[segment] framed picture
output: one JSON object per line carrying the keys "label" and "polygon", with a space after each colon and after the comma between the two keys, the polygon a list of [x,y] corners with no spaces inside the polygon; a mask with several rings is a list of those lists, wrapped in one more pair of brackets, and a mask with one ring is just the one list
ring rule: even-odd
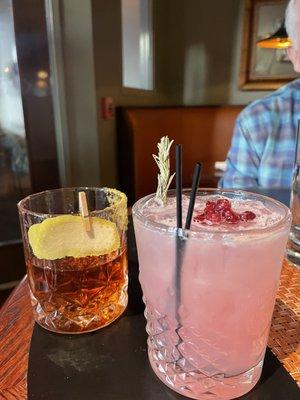
{"label": "framed picture", "polygon": [[287,56],[286,50],[282,49],[274,49],[258,48],[257,41],[269,37],[277,31],[284,22],[285,11],[289,0],[244,0],[244,11],[243,32],[241,56],[239,79],[239,87],[243,90],[274,90],[299,76],[294,72],[293,67]]}

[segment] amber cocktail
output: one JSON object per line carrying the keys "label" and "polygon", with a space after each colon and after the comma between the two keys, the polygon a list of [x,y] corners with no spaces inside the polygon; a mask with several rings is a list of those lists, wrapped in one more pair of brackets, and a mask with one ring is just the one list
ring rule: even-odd
{"label": "amber cocktail", "polygon": [[[80,333],[96,330],[109,324],[121,315],[127,304],[127,267],[126,244],[127,214],[127,200],[124,194],[116,190],[105,188],[72,188],[47,191],[29,196],[23,200],[18,205],[22,230],[25,256],[35,321],[48,330],[63,333]],[[80,214],[78,196],[81,191],[85,193],[88,203],[90,230],[86,229],[86,222]]]}

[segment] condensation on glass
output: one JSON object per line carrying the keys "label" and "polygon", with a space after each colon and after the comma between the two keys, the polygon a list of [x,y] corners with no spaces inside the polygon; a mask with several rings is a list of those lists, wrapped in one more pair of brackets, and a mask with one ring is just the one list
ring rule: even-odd
{"label": "condensation on glass", "polygon": [[122,0],[122,58],[123,80],[123,86],[125,87],[148,90],[153,90],[153,53],[152,34],[153,30],[152,25],[152,0]]}
{"label": "condensation on glass", "polygon": [[20,238],[20,233],[18,227],[18,220],[16,206],[17,201],[30,191],[30,178],[26,142],[23,111],[17,59],[16,45],[12,6],[11,0],[2,0],[0,4],[0,28],[1,32],[0,49],[0,245]]}

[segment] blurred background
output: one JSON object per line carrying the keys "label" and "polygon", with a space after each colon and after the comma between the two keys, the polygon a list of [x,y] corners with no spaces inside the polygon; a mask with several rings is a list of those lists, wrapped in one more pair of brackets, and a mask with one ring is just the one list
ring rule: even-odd
{"label": "blurred background", "polygon": [[[282,24],[287,1],[232,0],[16,0],[0,0],[0,264],[0,304],[25,273],[16,203],[30,193],[62,186],[88,185],[119,187],[128,193],[132,201],[143,192],[144,187],[139,190],[138,176],[144,177],[149,172],[149,181],[154,181],[151,159],[151,152],[155,151],[156,136],[167,134],[202,150],[201,157],[207,162],[206,185],[214,186],[223,170],[214,164],[224,162],[236,116],[245,105],[296,77],[283,51],[257,48],[256,41],[269,36]],[[149,132],[140,124],[148,118]],[[207,139],[214,137],[213,144],[207,146]],[[214,153],[208,151],[209,147],[222,150]],[[145,171],[141,166],[146,156]],[[194,139],[188,139],[189,131]],[[138,154],[140,162],[134,157]]]}

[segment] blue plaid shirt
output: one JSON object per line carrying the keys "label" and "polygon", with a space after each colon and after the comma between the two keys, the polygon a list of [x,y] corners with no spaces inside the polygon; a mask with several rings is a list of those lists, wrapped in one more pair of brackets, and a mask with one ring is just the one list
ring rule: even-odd
{"label": "blue plaid shirt", "polygon": [[242,111],[237,119],[230,149],[226,161],[226,172],[219,183],[219,187],[234,188],[240,188],[263,187],[267,188],[282,187],[290,187],[291,183],[295,156],[295,147],[297,124],[300,117],[300,78],[284,86],[266,97],[251,104]]}

